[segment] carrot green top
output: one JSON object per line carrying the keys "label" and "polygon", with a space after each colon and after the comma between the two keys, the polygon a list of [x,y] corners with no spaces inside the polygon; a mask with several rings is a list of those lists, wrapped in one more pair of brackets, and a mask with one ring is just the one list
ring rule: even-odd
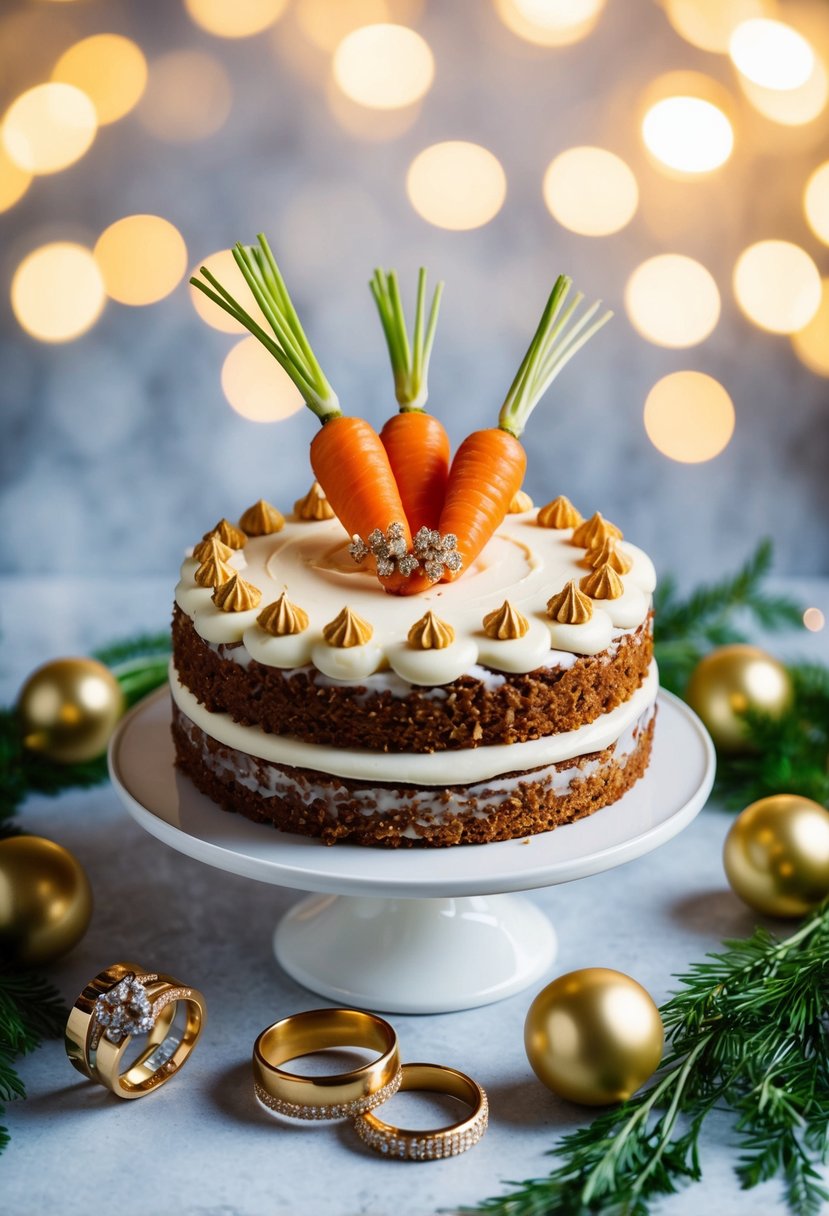
{"label": "carrot green top", "polygon": [[264,234],[258,234],[258,245],[248,246],[237,243],[233,250],[234,258],[273,334],[269,334],[218,281],[208,269],[202,266],[200,272],[206,282],[195,276],[190,280],[191,284],[248,329],[276,359],[300,391],[307,405],[324,422],[341,414],[338,398],[325,376],[311,348],[280,271]]}
{"label": "carrot green top", "polygon": [[444,284],[439,281],[433,296],[428,319],[424,327],[425,313],[426,271],[423,267],[419,271],[414,328],[410,344],[396,273],[392,270],[387,273],[377,268],[369,284],[377,306],[387,343],[395,381],[395,393],[402,412],[422,411],[428,397],[427,381],[429,364]]}
{"label": "carrot green top", "polygon": [[578,291],[571,303],[564,309],[565,301],[573,282],[568,276],[560,275],[554,284],[536,331],[499,413],[499,427],[516,437],[520,437],[533,410],[554,379],[570,359],[613,315],[609,309],[596,320],[592,320],[601,306],[601,301],[597,301],[576,320],[574,314],[585,297]]}

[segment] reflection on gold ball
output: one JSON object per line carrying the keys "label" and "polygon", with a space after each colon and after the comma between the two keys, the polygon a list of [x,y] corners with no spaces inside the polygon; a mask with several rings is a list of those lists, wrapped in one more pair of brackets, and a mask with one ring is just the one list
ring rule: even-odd
{"label": "reflection on gold ball", "polygon": [[17,836],[0,841],[0,955],[22,965],[39,965],[50,962],[69,951],[81,938],[87,929],[92,911],[92,895],[86,875],[76,858],[67,850],[53,842],[37,836]]}
{"label": "reflection on gold ball", "polygon": [[751,749],[742,715],[751,710],[779,718],[788,709],[792,696],[791,678],[783,665],[760,648],[747,645],[735,644],[718,648],[702,659],[693,672],[685,698],[708,729],[717,748],[723,752],[736,753]]}
{"label": "reflection on gold ball", "polygon": [[659,1065],[665,1037],[659,1011],[647,991],[629,976],[607,968],[588,968],[563,975],[539,992],[529,1009],[525,1025],[525,1047],[531,1066],[544,1085],[565,1099],[587,1105],[603,1105],[624,1100],[645,1083]]}
{"label": "reflection on gold ball", "polygon": [[75,763],[94,759],[105,751],[114,727],[124,711],[125,703],[121,687],[109,669],[95,660],[84,658],[64,658],[44,664],[28,678],[18,697],[17,709],[25,744],[28,748],[61,763]]}
{"label": "reflection on gold ball", "polygon": [[816,802],[801,796],[782,794],[759,800],[746,808],[734,822],[725,841],[723,859],[728,880],[734,891],[751,907],[765,914],[780,917],[802,917],[829,894],[829,812]]}

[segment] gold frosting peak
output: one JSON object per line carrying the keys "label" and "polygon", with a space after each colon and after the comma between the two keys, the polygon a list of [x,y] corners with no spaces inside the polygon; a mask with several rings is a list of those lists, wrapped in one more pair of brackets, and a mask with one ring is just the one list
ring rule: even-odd
{"label": "gold frosting peak", "polygon": [[600,546],[588,550],[580,563],[590,569],[594,569],[607,563],[618,575],[627,574],[632,568],[632,560],[618,548],[612,538],[608,538]]}
{"label": "gold frosting peak", "polygon": [[554,621],[561,624],[579,625],[587,623],[593,616],[593,607],[591,601],[577,586],[575,580],[570,580],[559,593],[550,598],[547,604],[547,614]]}
{"label": "gold frosting peak", "polygon": [[209,534],[207,538],[202,540],[194,547],[192,556],[202,564],[210,559],[225,562],[232,556],[233,550],[221,541],[217,535]]}
{"label": "gold frosting peak", "polygon": [[557,529],[575,528],[582,523],[582,516],[566,496],[559,496],[538,510],[537,523],[543,527]]}
{"label": "gold frosting peak", "polygon": [[524,513],[532,509],[533,505],[533,501],[529,494],[522,490],[518,490],[508,506],[508,514]]}
{"label": "gold frosting peak", "polygon": [[502,606],[486,615],[483,620],[484,630],[488,637],[499,640],[519,639],[529,631],[529,621],[506,600]]}
{"label": "gold frosting peak", "polygon": [[334,518],[334,512],[323,491],[318,481],[315,480],[307,494],[295,502],[294,511],[298,518],[305,521],[320,521]]}
{"label": "gold frosting peak", "polygon": [[571,539],[571,544],[587,549],[594,549],[600,546],[608,539],[623,539],[623,533],[617,526],[604,519],[600,512],[596,512],[590,519],[583,522],[576,528]]}
{"label": "gold frosting peak", "polygon": [[455,632],[452,626],[440,619],[431,610],[413,624],[408,633],[408,642],[413,648],[425,650],[434,649],[442,649],[452,644],[455,638]]}
{"label": "gold frosting peak", "polygon": [[366,644],[373,635],[373,627],[366,621],[346,606],[342,610],[337,617],[326,625],[323,629],[323,635],[330,646],[340,648],[350,648]]}
{"label": "gold frosting peak", "polygon": [[621,579],[611,565],[605,563],[597,568],[580,580],[580,587],[582,591],[593,599],[612,600],[622,596],[624,589]]}
{"label": "gold frosting peak", "polygon": [[222,585],[216,587],[213,593],[213,601],[223,612],[240,612],[250,610],[258,606],[262,595],[260,590],[246,581],[238,574],[234,574],[231,579]]}
{"label": "gold frosting peak", "polygon": [[267,535],[278,532],[284,527],[285,520],[281,513],[271,504],[261,498],[244,512],[239,521],[239,528],[249,536],[256,536]]}
{"label": "gold frosting peak", "polygon": [[309,618],[307,613],[301,608],[289,601],[284,591],[278,599],[265,607],[256,619],[262,629],[273,636],[284,636],[298,634],[304,631],[309,625]]}
{"label": "gold frosting peak", "polygon": [[194,580],[200,587],[211,588],[221,586],[230,581],[237,572],[220,558],[209,556],[203,561],[194,574]]}
{"label": "gold frosting peak", "polygon": [[216,535],[223,544],[233,549],[242,549],[246,542],[246,535],[223,517],[216,526],[204,535],[203,539],[207,540]]}

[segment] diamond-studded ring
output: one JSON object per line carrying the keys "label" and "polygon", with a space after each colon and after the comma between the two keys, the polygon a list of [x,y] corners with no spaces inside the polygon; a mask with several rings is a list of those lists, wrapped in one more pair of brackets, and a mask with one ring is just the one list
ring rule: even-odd
{"label": "diamond-studded ring", "polygon": [[65,1047],[70,1061],[84,1075],[124,1098],[137,1098],[155,1090],[177,1073],[195,1046],[206,1020],[206,1005],[202,994],[168,975],[148,972],[133,963],[116,963],[100,972],[84,989],[75,1002],[68,1019],[65,1036]]}
{"label": "diamond-studded ring", "polygon": [[373,1111],[361,1114],[353,1119],[356,1131],[367,1146],[382,1155],[400,1159],[430,1160],[459,1155],[475,1145],[485,1133],[488,1123],[488,1099],[483,1088],[464,1073],[444,1065],[408,1063],[403,1066],[400,1091],[423,1091],[453,1096],[472,1110],[466,1118],[448,1126],[432,1130],[408,1130],[382,1122]]}
{"label": "diamond-studded ring", "polygon": [[[302,1012],[285,1018],[264,1029],[255,1041],[253,1052],[254,1091],[257,1097],[268,1108],[284,1116],[313,1120],[352,1117],[369,1110],[390,1098],[402,1082],[397,1034],[390,1024],[378,1016],[353,1009],[322,1009]],[[317,1076],[297,1074],[281,1066],[299,1057],[329,1049],[350,1047],[362,1048],[381,1053],[377,1058],[350,1072]]]}

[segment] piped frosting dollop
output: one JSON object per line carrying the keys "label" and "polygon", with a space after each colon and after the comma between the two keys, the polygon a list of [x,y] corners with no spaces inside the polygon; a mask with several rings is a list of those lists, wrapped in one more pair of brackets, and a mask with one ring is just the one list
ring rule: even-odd
{"label": "piped frosting dollop", "polygon": [[257,617],[257,623],[265,632],[275,637],[283,637],[302,633],[309,627],[309,616],[303,609],[289,601],[284,591],[277,600],[267,605]]}
{"label": "piped frosting dollop", "polygon": [[441,620],[433,611],[429,610],[426,614],[413,624],[408,633],[407,638],[409,645],[415,649],[426,650],[441,650],[451,645],[455,638],[455,632],[451,625]]}
{"label": "piped frosting dollop", "polygon": [[284,528],[285,520],[281,513],[271,504],[261,498],[244,512],[239,521],[239,528],[246,534],[250,536],[268,535],[279,532]]}
{"label": "piped frosting dollop", "polygon": [[518,490],[511,501],[508,508],[508,514],[520,514],[528,511],[533,508],[533,501],[529,494],[522,490]]}
{"label": "piped frosting dollop", "polygon": [[226,562],[233,554],[233,549],[227,545],[215,534],[209,534],[206,539],[201,540],[193,549],[193,558],[202,564],[209,559]]}
{"label": "piped frosting dollop", "polygon": [[591,620],[593,613],[593,606],[591,600],[577,586],[575,580],[570,580],[560,592],[549,599],[547,603],[547,614],[550,619],[560,624],[575,625],[585,624]]}
{"label": "piped frosting dollop", "polygon": [[302,498],[296,501],[294,505],[294,512],[301,521],[322,521],[334,518],[334,512],[319,483],[316,479],[312,484],[307,494]]}
{"label": "piped frosting dollop", "polygon": [[323,635],[327,643],[332,647],[346,649],[363,645],[370,641],[374,631],[372,625],[346,606],[341,611],[336,618],[323,627]]}
{"label": "piped frosting dollop", "polygon": [[608,538],[600,546],[588,550],[579,564],[591,569],[607,564],[619,575],[627,574],[632,569],[632,560],[620,550],[612,538]]}
{"label": "piped frosting dollop", "polygon": [[505,599],[501,607],[487,614],[483,619],[483,625],[484,631],[488,637],[497,640],[508,640],[519,639],[525,636],[529,629],[529,621]]}
{"label": "piped frosting dollop", "polygon": [[203,539],[207,540],[214,536],[218,537],[224,544],[232,549],[242,549],[247,541],[244,533],[223,517],[211,531],[205,533]]}
{"label": "piped frosting dollop", "polygon": [[234,569],[218,557],[208,556],[199,566],[194,575],[194,581],[201,587],[212,588],[224,585],[235,575]]}
{"label": "piped frosting dollop", "polygon": [[604,519],[600,512],[596,512],[593,516],[576,527],[571,540],[571,544],[587,549],[597,548],[607,540],[612,538],[623,539],[623,533],[617,526]]}
{"label": "piped frosting dollop", "polygon": [[606,563],[597,568],[580,580],[580,590],[593,599],[604,600],[614,600],[619,598],[623,595],[624,589],[621,579],[614,569]]}
{"label": "piped frosting dollop", "polygon": [[261,600],[262,592],[256,587],[242,578],[239,574],[233,574],[232,578],[220,586],[215,587],[212,598],[215,605],[225,612],[245,612],[257,607]]}
{"label": "piped frosting dollop", "polygon": [[574,528],[582,523],[582,516],[566,496],[559,496],[539,509],[537,520],[538,525],[546,528],[559,529]]}

